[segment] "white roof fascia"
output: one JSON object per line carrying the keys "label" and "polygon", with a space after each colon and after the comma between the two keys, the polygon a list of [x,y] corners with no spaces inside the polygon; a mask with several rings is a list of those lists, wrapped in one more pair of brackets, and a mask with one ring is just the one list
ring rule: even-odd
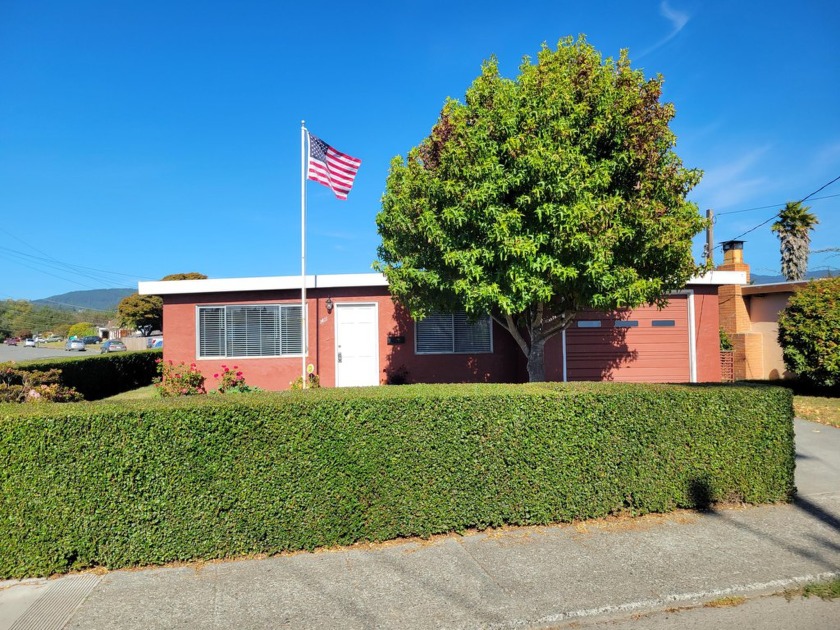
{"label": "white roof fascia", "polygon": [[746,271],[730,271],[714,270],[702,275],[693,277],[687,281],[686,285],[743,285],[747,283]]}
{"label": "white roof fascia", "polygon": [[[301,289],[301,276],[273,276],[268,277],[232,278],[138,282],[138,292],[142,295],[165,295],[260,291]],[[343,288],[377,286],[389,286],[383,274],[374,273],[359,274],[306,275],[306,289],[325,288]]]}
{"label": "white roof fascia", "polygon": [[[301,276],[269,276],[263,277],[205,279],[199,280],[154,281],[138,282],[138,292],[142,295],[165,295],[286,290],[301,289]],[[325,288],[349,288],[373,286],[389,286],[386,278],[380,273],[365,273],[361,274],[340,274],[306,275],[306,289]],[[712,271],[700,276],[692,278],[685,284],[690,285],[746,285],[746,271]]]}

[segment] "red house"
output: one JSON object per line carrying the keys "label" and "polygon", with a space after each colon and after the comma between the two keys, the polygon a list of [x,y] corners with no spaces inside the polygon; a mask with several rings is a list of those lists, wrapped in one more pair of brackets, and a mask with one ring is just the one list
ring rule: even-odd
{"label": "red house", "polygon": [[[163,297],[164,360],[196,364],[206,377],[209,389],[215,386],[214,376],[224,364],[242,371],[248,384],[269,390],[285,390],[302,372],[304,348],[308,348],[306,363],[318,375],[322,386],[362,386],[388,383],[489,382],[526,382],[525,358],[510,334],[488,318],[472,323],[462,314],[435,314],[417,323],[390,295],[385,278],[379,274],[307,275],[307,339],[302,339],[300,276],[139,282],[139,293]],[[736,271],[715,271],[690,281],[685,289],[670,296],[665,309],[648,306],[614,313],[580,312],[569,329],[546,344],[546,375],[549,380],[597,380],[667,382],[716,382],[721,380],[719,342],[718,285],[744,283],[746,274]]]}

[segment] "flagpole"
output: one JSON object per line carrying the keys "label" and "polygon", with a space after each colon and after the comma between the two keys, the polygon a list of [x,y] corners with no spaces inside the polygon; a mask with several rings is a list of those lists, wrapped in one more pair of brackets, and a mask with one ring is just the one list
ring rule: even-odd
{"label": "flagpole", "polygon": [[307,336],[306,289],[305,241],[306,205],[306,147],[307,131],[305,127],[305,122],[303,119],[301,122],[301,301],[302,363],[301,365],[302,389],[307,389],[307,384],[306,363],[308,350],[307,345]]}

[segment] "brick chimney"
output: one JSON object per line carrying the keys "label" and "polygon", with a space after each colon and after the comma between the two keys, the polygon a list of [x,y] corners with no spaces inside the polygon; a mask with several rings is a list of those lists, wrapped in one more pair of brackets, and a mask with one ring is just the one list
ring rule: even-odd
{"label": "brick chimney", "polygon": [[735,271],[742,271],[746,272],[746,285],[750,282],[750,266],[744,262],[743,255],[743,247],[744,241],[730,240],[722,243],[724,258],[723,264],[717,267],[718,270]]}
{"label": "brick chimney", "polygon": [[[746,302],[743,295],[741,285],[723,285],[718,288],[719,306],[719,321],[721,328],[726,331],[734,348],[733,367],[735,380],[763,378],[763,356],[762,333],[751,331],[752,324]],[[743,241],[732,240],[723,242],[724,262],[716,269],[727,271],[746,271],[746,284],[750,281],[750,267],[743,260]]]}

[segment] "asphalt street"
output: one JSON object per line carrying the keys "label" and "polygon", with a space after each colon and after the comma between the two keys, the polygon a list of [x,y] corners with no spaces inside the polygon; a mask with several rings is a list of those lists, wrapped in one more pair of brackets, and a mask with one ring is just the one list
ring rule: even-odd
{"label": "asphalt street", "polygon": [[99,346],[92,346],[83,351],[76,351],[72,352],[64,350],[63,343],[60,348],[46,347],[24,347],[22,342],[15,346],[6,345],[5,343],[0,342],[0,362],[13,361],[21,361],[62,356],[88,356],[92,354],[99,354]]}

